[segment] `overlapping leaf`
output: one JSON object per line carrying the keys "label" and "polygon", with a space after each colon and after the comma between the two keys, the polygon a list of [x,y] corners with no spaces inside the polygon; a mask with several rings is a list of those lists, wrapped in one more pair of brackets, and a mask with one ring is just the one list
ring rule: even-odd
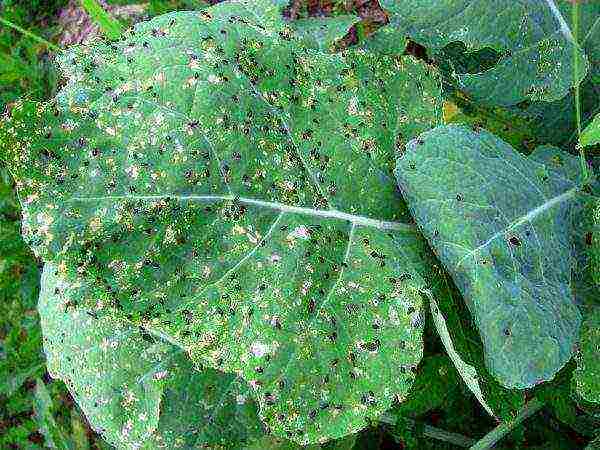
{"label": "overlapping leaf", "polygon": [[72,306],[84,296],[93,295],[94,290],[65,280],[53,265],[46,265],[43,274],[39,310],[45,339],[44,343],[50,374],[64,380],[94,429],[117,448],[131,449],[220,447],[240,448],[247,442],[262,435],[262,428],[248,387],[234,376],[223,374],[211,369],[195,370],[180,348],[163,342],[143,329],[109,317],[98,317],[93,310]]}
{"label": "overlapping leaf", "polygon": [[[577,44],[567,20],[553,0],[479,0],[473,1],[461,0],[428,1],[416,0],[382,0],[382,6],[391,12],[391,26],[399,27],[418,42],[432,49],[439,49],[452,42],[459,41],[464,43],[470,51],[489,47],[503,55],[494,67],[482,73],[461,75],[460,80],[465,89],[477,98],[497,104],[512,105],[525,99],[551,101],[564,97],[570,88],[581,81],[586,73],[588,63],[584,53]],[[575,64],[579,69],[575,76]]]}
{"label": "overlapping leaf", "polygon": [[[166,15],[141,25],[123,42],[80,49],[62,61],[69,82],[54,102],[34,112],[49,124],[38,131],[15,125],[4,132],[18,142],[13,152],[24,210],[24,230],[29,241],[44,259],[58,263],[72,277],[83,277],[96,286],[93,308],[100,314],[113,314],[161,334],[185,349],[195,361],[241,376],[253,387],[263,418],[274,433],[304,443],[342,436],[361,429],[409,389],[422,353],[422,315],[420,290],[424,288],[426,246],[412,226],[399,222],[407,216],[393,179],[394,152],[409,139],[439,122],[439,81],[430,69],[415,60],[351,50],[335,55],[318,52],[292,37],[275,3],[237,1],[220,5],[201,12]],[[22,115],[26,109],[17,107],[14,116]]]}
{"label": "overlapping leaf", "polygon": [[571,273],[573,245],[571,241],[572,218],[578,190],[576,182],[534,158],[528,159],[518,154],[507,144],[485,131],[475,132],[459,126],[444,126],[424,134],[409,144],[405,156],[398,161],[397,172],[398,181],[415,217],[440,259],[452,275],[463,295],[479,329],[485,348],[486,362],[493,375],[506,387],[524,388],[552,378],[571,356],[573,346],[578,337],[580,318],[571,290]]}

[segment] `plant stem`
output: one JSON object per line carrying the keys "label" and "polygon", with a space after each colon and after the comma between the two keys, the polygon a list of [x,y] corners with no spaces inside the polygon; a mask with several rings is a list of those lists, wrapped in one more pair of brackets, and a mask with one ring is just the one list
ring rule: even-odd
{"label": "plant stem", "polygon": [[49,48],[53,50],[58,52],[62,52],[62,49],[54,44],[21,27],[6,19],[0,17],[0,23],[19,32],[37,42],[45,45]]}
{"label": "plant stem", "polygon": [[503,438],[518,425],[541,409],[544,405],[544,402],[536,398],[534,398],[523,407],[513,419],[504,422],[499,425],[470,448],[470,450],[490,450],[497,442]]}
{"label": "plant stem", "polygon": [[[574,83],[575,81],[574,90],[575,111],[577,130],[578,142],[581,138],[582,130],[580,89],[579,76],[579,57],[578,53],[579,47],[578,41],[579,27],[579,1],[574,1],[572,8],[573,36],[574,36],[573,51],[573,55]],[[589,174],[584,147],[578,143],[576,147],[578,147],[582,173],[583,181],[586,184],[589,178]]]}
{"label": "plant stem", "polygon": [[453,444],[461,447],[468,448],[477,442],[473,439],[463,435],[456,433],[449,432],[429,425],[424,425],[423,430],[423,435],[435,439]]}
{"label": "plant stem", "polygon": [[[445,442],[447,442],[457,446],[467,448],[476,443],[474,439],[468,437],[461,434],[450,432],[439,428],[424,424],[422,429],[424,436]],[[397,419],[392,414],[384,413],[378,419],[379,421],[390,425],[394,425],[397,423]],[[410,423],[416,424],[418,422],[407,418],[402,418]]]}

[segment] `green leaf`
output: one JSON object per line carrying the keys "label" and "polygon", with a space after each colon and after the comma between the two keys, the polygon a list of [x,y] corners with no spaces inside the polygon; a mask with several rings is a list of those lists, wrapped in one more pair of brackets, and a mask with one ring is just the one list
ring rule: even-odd
{"label": "green leaf", "polygon": [[570,235],[579,187],[562,172],[517,154],[510,146],[486,131],[474,132],[463,127],[445,126],[424,134],[409,144],[405,156],[399,159],[396,173],[400,187],[411,208],[413,215],[463,294],[484,343],[486,363],[490,371],[504,386],[522,389],[550,379],[570,359],[580,326],[580,314],[574,302],[570,287],[573,245]]}
{"label": "green leaf", "polygon": [[[565,96],[571,87],[578,83],[585,77],[588,65],[584,52],[577,46],[567,19],[563,16],[553,0],[539,1],[524,0],[516,2],[509,0],[456,0],[434,1],[410,0],[382,0],[381,5],[391,13],[390,24],[402,30],[417,42],[434,50],[439,50],[451,42],[462,41],[470,51],[491,48],[503,55],[494,67],[481,73],[458,75],[461,85],[477,99],[503,105],[513,105],[526,99],[550,101],[557,100]],[[574,77],[575,61],[581,73]]]}
{"label": "green leaf", "polygon": [[93,428],[117,448],[197,448],[201,446],[227,446],[236,447],[262,434],[256,410],[247,386],[231,375],[226,375],[211,369],[195,370],[179,348],[163,342],[143,329],[110,317],[99,318],[94,310],[73,306],[74,300],[95,293],[79,282],[69,282],[59,275],[55,266],[47,264],[43,271],[39,308],[49,371],[53,377],[63,379]]}
{"label": "green leaf", "polygon": [[120,39],[123,31],[120,23],[109,15],[98,2],[97,0],[80,0],[83,7],[87,12],[95,23],[97,23],[100,28],[109,40],[116,40]]}
{"label": "green leaf", "polygon": [[406,50],[408,40],[405,34],[402,30],[392,27],[382,27],[377,30],[362,41],[362,46],[365,50],[393,56],[396,55],[403,55]]}
{"label": "green leaf", "polygon": [[594,307],[589,309],[582,326],[579,346],[580,348],[577,360],[577,367],[573,374],[573,379],[575,390],[579,396],[587,402],[600,403],[600,307]]}
{"label": "green leaf", "polygon": [[296,37],[303,41],[304,45],[325,51],[330,50],[336,42],[347,34],[350,28],[361,19],[356,16],[344,15],[330,18],[311,17],[311,18],[297,20],[292,23]]}
{"label": "green leaf", "polygon": [[583,132],[580,138],[580,145],[585,146],[590,146],[595,145],[600,143],[600,114],[598,114],[593,120],[586,128]]}
{"label": "green leaf", "polygon": [[[16,119],[5,126],[5,133],[18,143],[10,150],[23,201],[25,235],[38,254],[74,278],[84,277],[98,290],[92,300],[77,297],[74,301],[116,318],[124,318],[162,336],[186,350],[194,362],[238,375],[252,385],[262,418],[274,434],[305,444],[343,436],[360,430],[409,390],[422,354],[422,292],[426,287],[428,247],[412,225],[393,178],[396,148],[440,121],[440,81],[433,69],[410,57],[393,57],[355,49],[338,54],[322,53],[291,37],[276,4],[237,1],[224,3],[200,12],[170,14],[139,25],[126,41],[76,50],[63,60],[63,70],[69,78],[58,98],[34,113],[47,121],[45,126],[22,125]],[[24,109],[16,108],[12,117],[18,117]]]}
{"label": "green leaf", "polygon": [[53,416],[52,409],[52,400],[42,380],[38,378],[36,381],[34,407],[35,416],[40,432],[45,437],[45,444],[47,448],[63,450],[72,450],[72,445],[63,431],[57,424]]}

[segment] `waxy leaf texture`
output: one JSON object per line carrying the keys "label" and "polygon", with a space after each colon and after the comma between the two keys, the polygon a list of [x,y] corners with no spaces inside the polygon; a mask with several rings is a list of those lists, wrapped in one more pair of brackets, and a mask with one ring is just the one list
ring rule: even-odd
{"label": "waxy leaf texture", "polygon": [[534,157],[524,157],[503,141],[486,131],[476,131],[460,126],[443,126],[423,134],[408,145],[406,153],[398,162],[396,172],[399,184],[416,220],[463,295],[479,329],[485,348],[486,363],[491,372],[504,386],[512,388],[527,388],[549,379],[569,360],[578,337],[581,318],[571,291],[571,269],[573,264],[572,219],[577,203],[579,187],[575,181],[565,175],[566,170],[558,170],[539,161],[549,154],[547,150],[536,152]]}

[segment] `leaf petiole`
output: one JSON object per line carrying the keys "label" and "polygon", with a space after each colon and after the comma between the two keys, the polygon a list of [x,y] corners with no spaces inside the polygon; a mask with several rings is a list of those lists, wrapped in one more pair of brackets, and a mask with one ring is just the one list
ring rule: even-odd
{"label": "leaf petiole", "polygon": [[544,406],[544,402],[537,398],[535,398],[530,401],[522,408],[519,411],[513,419],[501,423],[474,445],[469,450],[488,450],[494,447],[497,442],[503,438],[518,425],[537,412]]}

